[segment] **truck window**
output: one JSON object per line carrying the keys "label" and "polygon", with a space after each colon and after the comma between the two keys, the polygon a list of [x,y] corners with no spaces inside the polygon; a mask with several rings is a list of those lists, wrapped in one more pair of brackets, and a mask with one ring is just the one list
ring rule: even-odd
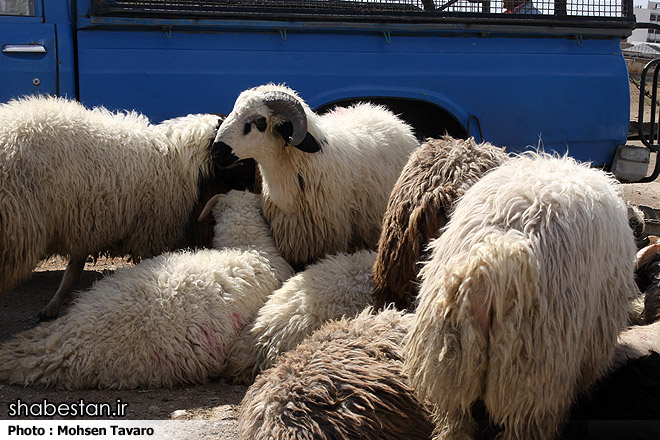
{"label": "truck window", "polygon": [[0,0],[0,15],[21,16],[35,16],[35,0]]}

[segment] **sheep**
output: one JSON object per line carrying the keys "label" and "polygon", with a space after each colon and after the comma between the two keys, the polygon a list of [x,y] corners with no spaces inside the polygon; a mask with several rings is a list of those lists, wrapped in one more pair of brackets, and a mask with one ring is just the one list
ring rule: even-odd
{"label": "sheep", "polygon": [[660,319],[660,243],[653,243],[638,251],[635,266],[635,279],[640,290],[644,295],[644,305],[642,315],[642,323],[651,323]]}
{"label": "sheep", "polygon": [[187,383],[202,383],[219,376],[225,366],[227,353],[233,341],[246,323],[252,320],[271,292],[281,286],[282,281],[292,275],[293,271],[276,249],[260,210],[260,197],[253,193],[232,191],[218,201],[213,213],[218,219],[213,245],[228,247],[222,250],[207,249],[166,254],[143,261],[134,267],[121,269],[114,274],[100,280],[78,298],[64,316],[19,334],[0,345],[0,380],[23,386],[34,385],[72,389],[92,388],[119,389],[166,387]]}
{"label": "sheep", "polygon": [[617,335],[627,323],[631,300],[635,293],[633,270],[636,249],[618,184],[612,176],[567,157],[560,158],[538,153],[528,153],[508,161],[482,178],[460,200],[442,235],[430,245],[431,256],[420,272],[421,284],[415,322],[405,345],[405,371],[417,392],[436,406],[436,439],[466,439],[475,433],[470,408],[481,399],[492,421],[503,427],[502,439],[524,438],[545,439],[555,438],[566,419],[571,400],[603,376],[612,361]]}
{"label": "sheep", "polygon": [[228,364],[224,375],[236,383],[250,384],[258,372],[266,369],[273,365],[279,355],[292,349],[307,336],[328,321],[346,316],[351,317],[355,316],[371,303],[373,284],[371,277],[371,269],[375,260],[375,252],[363,250],[353,254],[340,254],[328,257],[311,266],[286,281],[281,288],[273,292],[258,313],[256,319],[245,327],[228,355]]}
{"label": "sheep", "polygon": [[641,439],[654,438],[660,430],[660,317],[649,312],[645,315],[655,320],[646,325],[637,325],[627,328],[619,335],[610,372],[594,384],[589,390],[578,397],[572,406],[568,423],[561,436],[561,440],[576,439]]}
{"label": "sheep", "polygon": [[658,286],[658,245],[652,244],[638,252],[635,264],[635,278],[638,286],[645,294],[644,308],[642,313],[644,325],[633,325],[619,334],[610,372],[594,384],[589,390],[578,397],[572,406],[569,421],[562,434],[562,440],[575,439],[595,439],[606,438],[613,439],[654,438],[660,430],[660,314],[657,307],[660,302],[660,290]]}
{"label": "sheep", "polygon": [[61,98],[33,96],[0,104],[0,213],[0,295],[27,277],[42,258],[55,254],[70,256],[61,284],[51,301],[38,315],[43,321],[58,316],[62,301],[75,287],[88,255],[132,256],[137,259],[150,257],[169,249],[185,247],[181,242],[197,199],[200,185],[211,180],[212,167],[210,148],[221,120],[217,115],[190,115],[152,125],[145,116],[132,112],[114,114],[103,108],[87,109],[79,103]]}
{"label": "sheep", "polygon": [[284,85],[267,84],[241,92],[232,111],[220,126],[212,148],[213,161],[220,167],[229,166],[239,159],[253,158],[257,163],[262,177],[264,211],[278,248],[282,254],[297,270],[325,256],[343,252],[351,253],[361,249],[375,249],[389,194],[410,154],[419,144],[410,127],[386,108],[368,103],[360,103],[347,108],[339,108],[322,115],[315,114],[296,92]]}
{"label": "sheep", "polygon": [[614,440],[643,440],[657,438],[660,428],[660,354],[653,352],[645,356],[630,360],[597,382],[588,393],[579,397],[572,407],[570,419],[560,438],[564,440],[599,440],[603,439]]}
{"label": "sheep", "polygon": [[417,290],[416,280],[420,261],[423,257],[423,250],[430,240],[437,237],[448,220],[454,204],[475,182],[491,169],[501,164],[508,156],[503,150],[486,143],[477,144],[474,139],[460,140],[446,136],[440,139],[429,139],[413,152],[393,188],[382,223],[382,228],[378,246],[378,256],[373,269],[374,285],[374,306],[380,308],[391,302],[399,309],[412,309]]}
{"label": "sheep", "polygon": [[[586,392],[578,396],[572,403],[567,422],[559,436],[560,440],[598,440],[606,438],[612,440],[619,439],[623,440],[655,438],[660,430],[660,355],[656,349],[651,351],[641,347],[636,350],[631,350],[628,344],[647,343],[649,335],[653,337],[657,346],[660,334],[655,324],[655,329],[643,329],[650,326],[635,326],[622,332],[612,368],[604,377],[600,379]],[[495,440],[502,429],[486,419],[480,421],[478,438],[482,440]],[[625,359],[616,360],[618,354],[623,354]],[[619,353],[622,346],[624,351]],[[623,345],[622,340],[627,340]]]}
{"label": "sheep", "polygon": [[660,353],[660,244],[652,243],[637,252],[634,268],[637,287],[643,294],[643,304],[639,313],[640,319],[632,321],[637,325],[631,326],[620,334],[613,362],[613,368],[617,368],[627,364],[630,360],[650,355],[653,352]]}
{"label": "sheep", "polygon": [[[559,436],[561,440],[619,439],[624,440],[654,438],[660,430],[660,355],[658,350],[660,346],[660,321],[651,325],[633,326],[623,331],[619,336],[611,369],[608,373],[575,399],[572,403],[567,422]],[[495,440],[502,430],[501,426],[494,425],[485,414],[483,419],[478,423],[480,440]]]}
{"label": "sheep", "polygon": [[418,400],[402,372],[401,342],[410,326],[413,317],[389,308],[374,316],[371,309],[367,309],[353,319],[344,318],[327,323],[298,345],[295,349],[284,354],[273,367],[260,374],[245,395],[241,405],[238,421],[239,438],[252,440],[271,439],[376,439],[380,440],[407,439],[429,439],[433,428],[429,406]]}

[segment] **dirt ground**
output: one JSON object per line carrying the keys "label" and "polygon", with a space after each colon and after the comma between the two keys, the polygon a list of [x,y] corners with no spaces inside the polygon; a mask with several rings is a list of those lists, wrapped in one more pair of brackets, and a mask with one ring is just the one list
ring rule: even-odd
{"label": "dirt ground", "polygon": [[[238,438],[236,422],[240,402],[247,388],[218,381],[206,385],[194,386],[183,386],[170,389],[162,389],[127,391],[69,391],[26,388],[0,384],[0,420],[8,420],[8,404],[20,399],[24,402],[40,402],[46,399],[50,402],[76,402],[82,399],[88,402],[114,402],[118,399],[128,404],[125,419],[136,420],[178,419],[183,420],[195,419],[207,421],[201,425],[195,425],[194,434],[190,437],[198,439],[211,438],[230,440]],[[66,264],[62,258],[54,258],[42,262],[29,279],[0,299],[0,341],[8,339],[12,335],[38,324],[36,314],[50,299],[60,282]],[[660,208],[660,180],[647,184],[627,184],[624,189],[625,198],[633,203]],[[86,265],[79,289],[85,289],[102,276],[130,263],[121,259],[101,259],[96,263]],[[631,85],[631,115],[636,115],[638,90]]]}

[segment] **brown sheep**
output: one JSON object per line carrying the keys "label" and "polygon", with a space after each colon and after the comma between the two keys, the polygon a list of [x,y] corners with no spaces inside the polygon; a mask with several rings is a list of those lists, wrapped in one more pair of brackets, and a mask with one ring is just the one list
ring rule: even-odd
{"label": "brown sheep", "polygon": [[499,165],[508,157],[504,151],[487,143],[477,144],[473,138],[462,140],[446,136],[440,139],[429,139],[412,154],[395,185],[390,196],[378,245],[378,253],[373,272],[375,287],[373,295],[375,307],[379,308],[393,302],[398,309],[410,309],[416,294],[416,279],[424,249],[430,240],[440,235],[441,229],[448,221],[452,207],[459,197],[489,170]]}
{"label": "brown sheep", "polygon": [[240,438],[253,440],[268,439],[361,439],[365,440],[428,439],[433,429],[428,406],[417,400],[402,371],[401,343],[412,322],[412,315],[405,315],[390,308],[374,316],[369,308],[353,319],[343,319],[327,323],[291,351],[285,353],[275,366],[263,372],[249,389],[243,400],[238,422]]}

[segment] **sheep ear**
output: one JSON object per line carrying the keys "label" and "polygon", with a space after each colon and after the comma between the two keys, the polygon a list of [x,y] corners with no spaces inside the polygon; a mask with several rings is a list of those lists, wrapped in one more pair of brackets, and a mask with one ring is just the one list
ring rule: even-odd
{"label": "sheep ear", "polygon": [[314,137],[308,132],[303,140],[300,144],[294,146],[300,150],[304,152],[310,153],[314,153],[320,151],[321,147]]}
{"label": "sheep ear", "polygon": [[[463,281],[460,290],[470,296],[470,307],[483,336],[487,338],[493,313],[501,320],[505,318],[515,320],[518,314],[524,314],[524,308],[537,297],[537,289],[536,284],[538,277],[534,272],[533,257],[529,241],[517,231],[511,231],[504,233],[498,231],[490,234],[485,237],[484,243],[471,250],[471,254],[466,260],[461,270],[462,274],[453,274]],[[510,304],[517,304],[512,309]]]}
{"label": "sheep ear", "polygon": [[[292,145],[303,152],[312,153],[322,150],[319,144],[313,136],[308,132],[307,132],[302,142],[297,145]],[[285,121],[275,127],[278,132],[287,143],[288,143],[293,132],[293,125],[290,121]]]}
{"label": "sheep ear", "polygon": [[292,135],[293,131],[293,124],[289,121],[285,121],[275,126],[275,128],[280,135],[284,140],[284,141],[288,143],[291,135]]}

